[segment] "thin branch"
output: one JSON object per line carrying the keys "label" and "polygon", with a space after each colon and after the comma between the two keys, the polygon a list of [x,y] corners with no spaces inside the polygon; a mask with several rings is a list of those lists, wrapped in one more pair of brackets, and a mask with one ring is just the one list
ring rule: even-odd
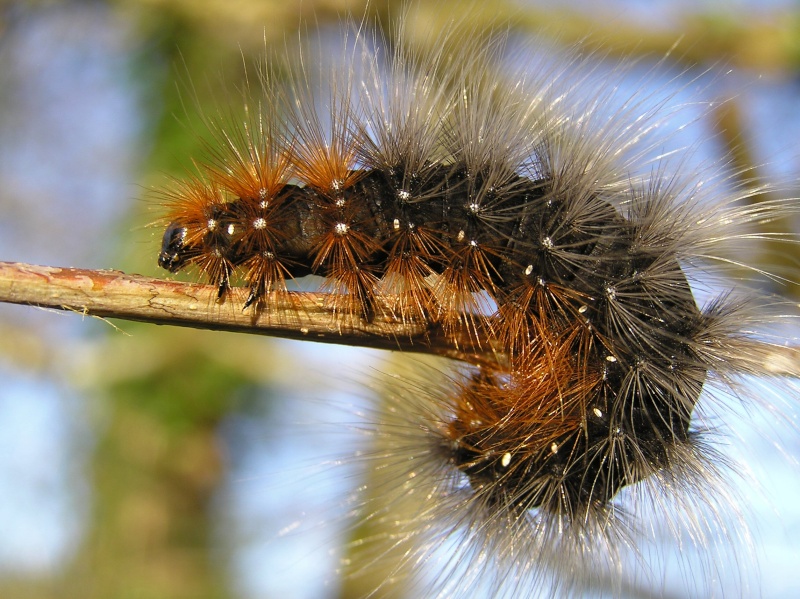
{"label": "thin branch", "polygon": [[[448,339],[434,323],[408,322],[384,316],[369,320],[356,316],[335,315],[328,306],[326,294],[293,292],[274,295],[270,308],[257,314],[250,310],[242,311],[246,290],[240,289],[223,301],[216,301],[216,288],[212,286],[169,281],[128,274],[118,271],[49,267],[18,263],[0,262],[0,302],[29,305],[71,311],[86,315],[202,329],[228,331],[371,348],[423,353],[443,356],[472,363],[504,363],[504,356],[494,348],[479,345],[476,339],[465,333],[454,342]],[[753,341],[753,354],[762,356],[764,372],[785,376],[800,376],[800,350],[795,347],[784,347]]]}
{"label": "thin branch", "polygon": [[19,263],[0,262],[0,302],[12,303],[71,311],[85,315],[212,330],[219,330],[363,347],[433,354],[474,363],[500,362],[504,358],[487,347],[480,347],[474,339],[465,334],[454,342],[447,339],[438,327],[429,323],[408,322],[386,317],[367,320],[358,316],[334,314],[328,306],[328,294],[292,292],[273,295],[269,310],[256,313],[251,309],[243,311],[246,290],[236,289],[222,301],[216,300],[216,288],[212,286],[169,281],[128,274],[119,271],[50,267]]}

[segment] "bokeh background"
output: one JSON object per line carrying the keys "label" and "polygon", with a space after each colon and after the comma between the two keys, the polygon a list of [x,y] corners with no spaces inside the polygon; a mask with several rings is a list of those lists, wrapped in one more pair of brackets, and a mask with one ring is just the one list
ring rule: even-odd
{"label": "bokeh background", "polygon": [[[364,589],[339,577],[352,535],[348,499],[367,475],[358,463],[337,460],[355,435],[356,415],[377,398],[359,380],[393,368],[391,354],[201,331],[92,320],[78,315],[0,305],[0,598],[359,598]],[[192,81],[200,105],[241,84],[244,64],[266,51],[279,52],[309,25],[336,32],[346,11],[362,15],[365,3],[330,0],[150,0],[0,1],[0,260],[122,270],[155,276],[159,231],[145,226],[157,217],[151,190],[184,173],[201,147],[194,128],[197,110],[185,106],[187,81]],[[706,99],[734,98],[692,125],[678,143],[697,147],[700,160],[712,162],[734,148],[736,164],[796,195],[800,160],[800,4],[781,0],[723,2],[626,0],[535,2],[491,1],[474,19],[512,17],[514,39],[568,45],[580,40],[601,49],[597,60],[611,64],[619,56],[639,56],[644,72],[673,47],[661,85],[683,89],[710,69],[714,83],[699,85]],[[800,506],[799,435],[793,427],[796,406],[789,397],[782,421],[769,414],[747,413],[745,427],[734,430],[730,452],[741,456],[762,486],[755,494],[745,489],[758,555],[719,573],[723,583],[766,597],[796,597],[800,592]],[[677,562],[662,581],[627,589],[631,597],[691,595]],[[461,2],[416,2],[432,21],[462,13]],[[791,275],[795,257],[764,247],[764,267]],[[385,15],[400,10],[400,2],[370,1],[368,12]]]}

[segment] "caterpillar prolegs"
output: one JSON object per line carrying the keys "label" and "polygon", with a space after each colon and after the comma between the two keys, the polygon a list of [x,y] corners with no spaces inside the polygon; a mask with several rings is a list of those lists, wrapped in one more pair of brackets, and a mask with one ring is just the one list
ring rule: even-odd
{"label": "caterpillar prolegs", "polygon": [[[761,370],[750,336],[763,317],[725,288],[702,308],[692,292],[698,275],[719,276],[726,260],[719,255],[723,243],[758,238],[744,229],[786,211],[785,203],[739,204],[751,193],[742,188],[715,202],[727,175],[709,171],[697,178],[672,171],[656,131],[672,116],[663,101],[636,95],[621,99],[619,88],[577,58],[564,57],[564,67],[521,68],[510,74],[502,62],[503,39],[458,45],[453,32],[434,51],[420,52],[399,43],[391,49],[360,31],[341,65],[321,75],[327,83],[315,87],[307,58],[295,67],[291,84],[280,86],[266,67],[240,121],[210,118],[210,151],[193,176],[164,193],[168,210],[159,264],[171,272],[194,267],[225,297],[238,280],[248,288],[243,307],[257,315],[269,310],[272,294],[286,292],[286,281],[313,273],[326,278],[334,319],[356,314],[372,318],[382,310],[402,319],[438,322],[448,336],[462,329],[509,354],[506,365],[480,366],[453,380],[447,393],[426,393],[409,385],[409,405],[421,406],[404,424],[411,431],[397,447],[397,463],[413,455],[434,489],[424,497],[465,513],[446,534],[460,530],[472,552],[495,549],[497,560],[535,580],[560,551],[567,573],[579,563],[615,565],[613,542],[625,543],[626,518],[616,500],[623,488],[645,486],[654,494],[674,495],[716,477],[718,455],[707,448],[705,424],[696,409],[703,390]],[[445,515],[440,506],[430,506],[408,538],[427,534],[433,519]],[[520,546],[548,558],[520,555]]]}

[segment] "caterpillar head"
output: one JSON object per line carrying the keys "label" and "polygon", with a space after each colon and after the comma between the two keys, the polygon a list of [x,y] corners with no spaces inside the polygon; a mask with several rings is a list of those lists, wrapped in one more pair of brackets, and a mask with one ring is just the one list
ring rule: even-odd
{"label": "caterpillar head", "polygon": [[186,242],[188,231],[187,227],[177,222],[170,222],[163,235],[161,249],[158,259],[158,265],[170,272],[175,273],[181,270],[187,263],[190,258],[191,250],[186,246]]}

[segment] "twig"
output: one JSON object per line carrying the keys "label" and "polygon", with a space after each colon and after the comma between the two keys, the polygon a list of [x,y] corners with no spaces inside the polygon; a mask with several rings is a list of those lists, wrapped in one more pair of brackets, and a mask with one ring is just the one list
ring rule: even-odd
{"label": "twig", "polygon": [[334,314],[327,304],[329,296],[319,293],[294,292],[275,294],[268,310],[255,313],[251,308],[243,312],[245,290],[236,290],[224,300],[216,301],[216,288],[212,286],[169,281],[128,274],[119,271],[50,267],[19,263],[0,262],[0,301],[71,311],[91,316],[116,318],[157,324],[246,333],[372,348],[433,354],[474,363],[499,362],[504,358],[488,347],[480,347],[474,338],[466,334],[454,342],[447,339],[438,327],[429,323],[407,322],[388,317],[380,317],[369,321],[358,316]]}
{"label": "twig", "polygon": [[[118,271],[49,267],[18,263],[0,262],[0,302],[37,306],[72,311],[87,315],[212,330],[219,330],[362,347],[432,354],[473,363],[503,363],[506,359],[496,348],[480,346],[475,336],[464,333],[453,342],[433,323],[406,322],[390,317],[381,317],[370,320],[351,315],[334,314],[327,304],[328,295],[319,293],[292,292],[275,295],[269,309],[256,314],[252,310],[242,311],[246,290],[237,290],[224,301],[216,301],[216,289],[212,286],[169,281],[128,274]],[[753,340],[753,354],[762,356],[766,373],[784,376],[800,376],[800,350],[792,346],[776,346]]]}

